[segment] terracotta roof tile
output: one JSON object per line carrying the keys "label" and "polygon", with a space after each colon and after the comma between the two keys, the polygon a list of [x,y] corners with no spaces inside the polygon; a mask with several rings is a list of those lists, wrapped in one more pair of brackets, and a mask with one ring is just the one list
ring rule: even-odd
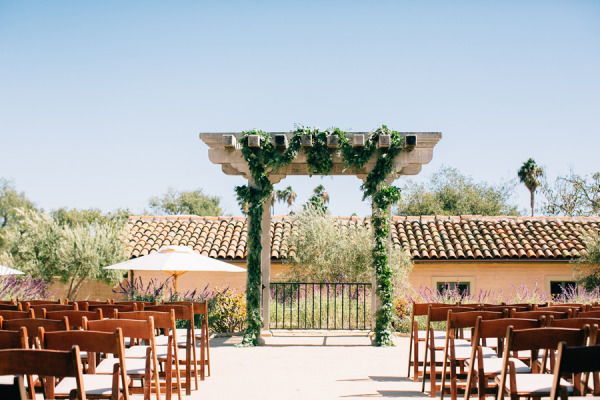
{"label": "terracotta roof tile", "polygon": [[[555,217],[536,217],[428,216],[393,217],[391,233],[392,243],[397,248],[404,248],[415,260],[440,259],[568,259],[579,257],[585,250],[581,237],[583,231],[600,231],[600,217],[559,218]],[[132,258],[155,252],[162,246],[170,244],[180,244],[188,246],[201,253],[215,258],[241,260],[247,255],[247,234],[246,219],[242,217],[152,216],[130,217],[126,230],[127,250]],[[294,228],[289,217],[273,217],[271,228],[272,259],[283,259],[293,256],[295,249],[289,246],[288,240]],[[334,223],[344,226],[369,226],[369,218],[338,218]]]}

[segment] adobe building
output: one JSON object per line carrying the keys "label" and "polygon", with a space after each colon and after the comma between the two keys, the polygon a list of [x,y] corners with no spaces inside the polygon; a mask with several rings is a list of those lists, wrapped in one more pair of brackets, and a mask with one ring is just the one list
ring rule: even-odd
{"label": "adobe building", "polygon": [[[407,250],[415,264],[407,280],[416,288],[423,287],[436,288],[448,282],[453,285],[459,282],[461,289],[468,288],[471,293],[488,290],[507,293],[515,286],[523,284],[530,288],[536,284],[549,294],[557,292],[560,284],[574,282],[572,260],[580,256],[585,250],[582,238],[583,231],[600,232],[600,217],[571,218],[541,217],[423,216],[419,217],[393,217],[391,234],[393,246]],[[202,254],[245,268],[247,234],[246,217],[167,216],[163,217],[140,216],[130,218],[126,232],[129,252],[132,258],[155,252],[163,245],[185,245]],[[273,217],[271,221],[270,239],[271,245],[271,277],[275,282],[278,274],[287,268],[286,260],[294,253],[287,242],[292,229],[289,217]],[[188,272],[179,279],[179,291],[218,286],[244,291],[246,284],[246,274],[234,273]],[[166,279],[168,274],[135,271],[133,275],[146,281],[151,278]],[[369,224],[369,218],[338,218],[342,224]]]}

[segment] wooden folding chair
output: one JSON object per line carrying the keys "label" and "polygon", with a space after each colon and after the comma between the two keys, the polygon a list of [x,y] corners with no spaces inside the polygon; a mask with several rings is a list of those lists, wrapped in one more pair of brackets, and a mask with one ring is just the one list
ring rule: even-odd
{"label": "wooden folding chair", "polygon": [[[164,366],[166,396],[167,400],[170,400],[172,389],[172,371],[173,359],[175,361],[176,386],[179,400],[181,400],[181,381],[178,349],[174,335],[176,335],[176,328],[175,315],[173,310],[170,312],[146,311],[138,311],[117,313],[118,319],[148,320],[151,316],[154,321],[154,328],[163,331],[162,337],[167,338],[167,345],[162,345],[156,344],[156,355],[159,363]],[[147,345],[136,345],[126,349],[125,354],[127,358],[144,358],[146,351]],[[155,343],[157,342],[157,338],[155,338]]]}
{"label": "wooden folding chair", "polygon": [[[54,399],[55,377],[73,377],[76,383],[76,387],[70,395],[70,398],[75,398],[79,400],[86,400],[85,388],[83,383],[81,362],[78,347],[74,346],[70,351],[40,350],[24,349],[12,349],[0,350],[0,375],[37,375],[42,376],[45,398],[50,399]],[[22,380],[19,383],[19,396],[22,400],[26,398],[24,386]]]}
{"label": "wooden folding chair", "polygon": [[[471,311],[454,313],[453,310],[449,310],[447,314],[446,333],[442,374],[442,382],[440,388],[441,394],[440,399],[443,400],[444,392],[446,389],[446,373],[449,366],[451,399],[456,400],[458,391],[458,377],[465,374],[464,368],[466,360],[470,358],[472,351],[472,347],[470,343],[464,340],[459,342],[457,335],[458,331],[467,328],[474,328],[479,318],[486,320],[493,320],[503,318],[506,312],[482,311]],[[487,347],[482,347],[482,352],[484,357],[491,357],[495,355],[494,351]],[[432,390],[436,390],[434,385]]]}
{"label": "wooden folding chair", "polygon": [[[582,346],[586,343],[590,330],[587,326],[583,329],[551,328],[542,328],[515,330],[510,325],[507,330],[503,359],[502,371],[495,379],[498,384],[498,400],[503,399],[505,392],[514,400],[520,397],[546,397],[550,395],[553,384],[553,376],[549,374],[542,374],[543,370],[538,361],[540,350],[556,350],[559,343],[563,341],[572,346]],[[510,352],[530,350],[530,365],[532,373],[517,373],[515,363],[509,357]],[[567,382],[563,380],[560,384],[568,387],[571,392],[574,388]]]}
{"label": "wooden folding chair", "polygon": [[[433,307],[429,306],[428,309],[426,327],[425,350],[424,355],[422,379],[422,391],[425,391],[426,381],[429,376],[431,389],[430,393],[431,397],[435,397],[436,390],[437,370],[436,351],[440,351],[444,350],[445,342],[445,332],[443,337],[436,335],[431,323],[447,321],[449,311],[451,310],[456,313],[461,312],[473,311],[472,307],[451,306],[445,307]],[[428,364],[431,368],[428,376],[427,372],[427,368]],[[428,363],[428,357],[431,356],[431,361]]]}
{"label": "wooden folding chair", "polygon": [[195,385],[195,390],[198,390],[198,374],[197,365],[198,365],[195,348],[194,310],[190,302],[186,304],[175,304],[167,305],[147,306],[144,310],[151,311],[171,312],[169,310],[174,310],[176,319],[179,320],[188,321],[185,338],[184,340],[177,339],[177,346],[180,348],[185,348],[186,359],[180,361],[186,364],[186,380],[185,384],[186,388],[186,395],[190,395],[191,391],[191,375],[194,375]]}
{"label": "wooden folding chair", "polygon": [[[419,328],[418,323],[415,319],[420,316],[426,316],[430,305],[434,308],[437,307],[446,307],[449,305],[442,303],[415,303],[413,300],[412,305],[410,328],[409,350],[408,361],[408,369],[407,378],[410,378],[411,370],[411,366],[413,369],[413,379],[416,383],[420,375],[419,366],[423,364],[419,360],[419,343],[425,343],[426,331],[420,331]],[[443,338],[446,332],[437,332],[438,338]]]}
{"label": "wooden folding chair", "polygon": [[[87,397],[96,399],[129,400],[129,379],[126,373],[126,366],[124,356],[124,348],[122,331],[118,327],[114,333],[91,331],[75,330],[60,332],[44,332],[42,327],[39,334],[43,348],[49,350],[65,350],[75,345],[79,346],[80,350],[85,351],[91,356],[90,360],[95,360],[94,353],[112,354],[119,360],[114,365],[113,374],[96,374],[96,365],[95,361],[89,363],[87,373],[82,375]],[[55,389],[55,398],[68,398],[76,383],[73,378],[65,378],[59,382]],[[121,380],[121,388],[118,381]]]}
{"label": "wooden folding chair", "polygon": [[[147,350],[145,359],[132,359],[126,358],[127,366],[127,375],[133,379],[139,379],[143,381],[143,385],[140,389],[132,387],[132,391],[143,392],[145,400],[149,400],[152,389],[151,378],[152,374],[154,378],[154,386],[157,400],[160,400],[160,387],[158,361],[156,355],[156,350],[154,336],[154,322],[152,316],[145,320],[107,319],[100,320],[88,321],[84,318],[84,330],[89,330],[105,332],[115,332],[117,328],[121,329],[124,338],[130,338],[132,342],[136,339],[148,340],[150,344]],[[111,359],[104,359],[96,368],[96,373],[112,373],[114,366],[115,360]],[[151,372],[153,368],[153,375]]]}
{"label": "wooden folding chair", "polygon": [[[19,392],[19,382],[23,383],[22,381],[27,380],[28,384],[28,399],[34,399],[34,387],[33,378],[30,374],[25,377],[9,376],[0,376],[0,384],[3,388],[0,391],[0,398],[10,398],[11,393],[14,395]],[[27,333],[27,329],[24,327],[17,331],[0,331],[0,349],[28,349],[29,345]]]}
{"label": "wooden folding chair", "polygon": [[[600,396],[600,386],[598,381],[597,374],[600,370],[600,345],[584,346],[567,346],[565,342],[560,342],[558,348],[557,362],[554,371],[554,379],[550,396],[550,400],[556,400],[559,396],[562,400],[569,398],[569,391],[568,387],[562,384],[562,377],[566,375],[572,375],[573,389],[574,396],[586,396],[588,389],[587,382],[588,384],[589,373],[595,373],[593,396]],[[582,379],[582,373],[588,373],[588,375]]]}
{"label": "wooden folding chair", "polygon": [[[542,321],[534,319],[519,319],[507,318],[488,320],[483,320],[483,318],[478,318],[472,339],[472,351],[468,364],[469,368],[465,388],[465,400],[469,399],[474,382],[477,383],[477,392],[480,400],[484,400],[491,388],[495,389],[497,385],[488,385],[489,380],[494,378],[500,373],[502,368],[503,340],[506,334],[508,326],[513,326],[514,329],[523,329],[538,328],[542,326]],[[488,339],[496,339],[497,345],[496,357],[485,357],[484,349]],[[522,361],[516,358],[509,359],[514,362],[518,372],[529,371],[529,367]]]}
{"label": "wooden folding chair", "polygon": [[[201,325],[201,332],[195,334],[194,338],[195,340],[194,348],[196,348],[196,344],[199,339],[200,343],[200,363],[205,365],[205,367],[201,368],[201,380],[204,380],[204,376],[210,376],[210,347],[209,343],[208,314],[208,301],[204,301],[202,302],[191,302],[193,309],[195,319],[197,316],[201,316],[202,320]],[[174,304],[180,304],[185,305],[191,303],[189,302],[169,302],[165,305]]]}

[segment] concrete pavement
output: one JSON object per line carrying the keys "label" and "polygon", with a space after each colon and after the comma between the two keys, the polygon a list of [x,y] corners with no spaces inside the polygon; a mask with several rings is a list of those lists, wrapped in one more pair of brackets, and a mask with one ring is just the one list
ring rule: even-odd
{"label": "concrete pavement", "polygon": [[280,333],[266,339],[266,345],[252,348],[240,348],[233,346],[241,341],[241,337],[211,338],[211,353],[212,375],[199,385],[199,390],[193,392],[189,399],[205,399],[209,400],[232,399],[266,400],[275,399],[344,399],[389,398],[427,398],[427,393],[421,393],[420,384],[406,378],[408,338],[402,337],[395,339],[395,347],[381,348],[370,346],[370,340],[365,334],[339,333],[317,333],[308,334]]}

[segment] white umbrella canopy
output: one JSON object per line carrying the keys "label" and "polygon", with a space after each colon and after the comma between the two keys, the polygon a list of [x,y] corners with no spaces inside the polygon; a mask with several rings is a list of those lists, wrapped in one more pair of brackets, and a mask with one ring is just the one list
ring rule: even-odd
{"label": "white umbrella canopy", "polygon": [[1,276],[10,275],[15,275],[24,274],[24,272],[19,271],[3,265],[0,265],[0,274]]}
{"label": "white umbrella canopy", "polygon": [[163,271],[171,274],[174,278],[174,288],[177,292],[177,278],[186,272],[190,271],[203,272],[246,272],[244,268],[238,267],[197,253],[188,246],[163,246],[155,253],[140,257],[109,266],[103,268],[108,269],[134,270],[153,271]]}

